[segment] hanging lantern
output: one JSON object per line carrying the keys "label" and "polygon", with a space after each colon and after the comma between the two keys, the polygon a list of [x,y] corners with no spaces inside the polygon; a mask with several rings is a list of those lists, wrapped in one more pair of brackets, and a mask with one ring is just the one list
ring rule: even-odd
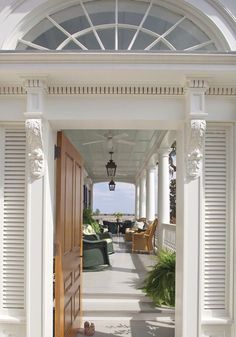
{"label": "hanging lantern", "polygon": [[113,152],[109,152],[111,156],[111,158],[107,164],[106,163],[107,176],[110,177],[115,177],[116,170],[117,166],[113,160],[112,161],[112,156]]}
{"label": "hanging lantern", "polygon": [[114,191],[115,189],[115,185],[116,185],[113,179],[109,182],[108,186],[109,184],[109,189],[110,191]]}

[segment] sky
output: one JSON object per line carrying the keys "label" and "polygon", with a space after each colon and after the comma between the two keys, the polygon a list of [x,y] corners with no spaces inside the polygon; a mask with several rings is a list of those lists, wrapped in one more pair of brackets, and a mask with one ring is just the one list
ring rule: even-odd
{"label": "sky", "polygon": [[116,212],[126,213],[130,214],[134,214],[135,210],[135,186],[132,184],[117,182],[116,183],[115,191],[109,191],[108,182],[104,183],[100,183],[94,184],[93,191],[93,211],[99,209],[101,213],[112,214]]}

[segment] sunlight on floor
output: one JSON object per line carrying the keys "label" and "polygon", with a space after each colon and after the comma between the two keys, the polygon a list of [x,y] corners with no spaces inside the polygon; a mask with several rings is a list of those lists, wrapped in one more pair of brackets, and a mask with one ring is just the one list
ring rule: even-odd
{"label": "sunlight on floor", "polygon": [[149,269],[155,262],[156,257],[145,254],[131,254],[131,243],[125,243],[122,235],[113,237],[115,254],[110,255],[111,266],[100,271],[83,272],[83,298],[84,320],[88,320],[94,322],[96,328],[95,337],[158,337],[174,337],[175,326],[174,321],[174,310],[171,308],[157,308],[150,299],[145,296],[140,287]]}

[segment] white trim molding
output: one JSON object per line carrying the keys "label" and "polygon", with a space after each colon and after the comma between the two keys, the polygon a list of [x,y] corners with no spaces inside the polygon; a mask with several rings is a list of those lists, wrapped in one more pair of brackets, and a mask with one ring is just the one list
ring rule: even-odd
{"label": "white trim molding", "polygon": [[[76,84],[72,85],[68,85],[65,83],[63,84],[57,84],[51,85],[44,91],[49,95],[55,96],[60,95],[66,96],[75,95],[135,95],[170,96],[183,96],[186,90],[183,86],[161,85],[143,85],[139,84],[131,85],[130,84],[124,85],[117,85],[113,84],[103,85],[80,85]],[[211,86],[206,89],[205,96],[231,96],[236,97],[236,86]],[[5,84],[0,86],[0,96],[21,95],[26,95],[27,93],[26,88],[19,84],[16,85],[12,84]]]}
{"label": "white trim molding", "polygon": [[162,85],[158,86],[154,85],[111,85],[86,85],[82,86],[74,85],[76,86],[61,85],[63,86],[57,85],[49,87],[49,95],[89,95],[93,94],[98,95],[168,95],[175,95],[179,96],[184,94],[184,88],[181,86],[176,86]]}
{"label": "white trim molding", "polygon": [[43,140],[42,139],[42,120],[40,119],[27,119],[25,123],[26,132],[27,138],[27,148],[31,177],[35,179],[41,178],[44,174],[45,169],[44,160]]}

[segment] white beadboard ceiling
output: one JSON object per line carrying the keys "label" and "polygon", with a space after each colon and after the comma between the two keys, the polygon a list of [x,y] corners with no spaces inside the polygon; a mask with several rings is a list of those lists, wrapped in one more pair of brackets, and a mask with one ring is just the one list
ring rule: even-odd
{"label": "white beadboard ceiling", "polygon": [[[109,151],[111,144],[102,136],[109,134],[116,138],[117,134],[119,138],[120,142],[113,138],[112,142],[114,154],[113,155],[113,159],[117,165],[117,173],[115,179],[116,181],[133,182],[145,163],[147,162],[153,152],[157,151],[157,146],[163,137],[165,131],[155,130],[64,130],[65,133],[70,140],[80,153],[84,160],[85,168],[91,178],[95,182],[104,181],[108,181],[105,165],[109,161],[110,157]],[[95,142],[104,140],[104,142],[96,143],[92,143],[84,146],[83,143]]]}

